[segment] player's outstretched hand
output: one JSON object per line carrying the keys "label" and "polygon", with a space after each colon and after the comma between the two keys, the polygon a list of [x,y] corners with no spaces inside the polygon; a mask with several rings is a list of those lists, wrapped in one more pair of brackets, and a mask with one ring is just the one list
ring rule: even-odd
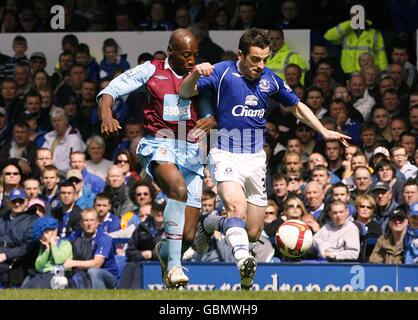
{"label": "player's outstretched hand", "polygon": [[323,137],[324,135],[325,140],[336,140],[342,143],[344,147],[348,148],[350,146],[347,140],[351,140],[351,137],[348,136],[338,132],[336,131],[328,130],[324,133]]}
{"label": "player's outstretched hand", "polygon": [[205,62],[197,65],[195,65],[194,72],[196,72],[200,75],[206,76],[210,76],[212,74],[213,70],[213,65],[209,63]]}
{"label": "player's outstretched hand", "polygon": [[118,134],[118,130],[122,129],[122,127],[120,125],[118,120],[113,118],[114,117],[103,117],[102,120],[101,126],[101,130],[102,134],[107,135],[105,136],[110,136]]}

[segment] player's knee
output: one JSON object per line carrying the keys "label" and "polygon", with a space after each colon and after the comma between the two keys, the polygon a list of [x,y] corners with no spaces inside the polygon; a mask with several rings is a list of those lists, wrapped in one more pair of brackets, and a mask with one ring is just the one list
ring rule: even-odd
{"label": "player's knee", "polygon": [[195,235],[195,231],[188,230],[184,230],[183,235],[183,242],[190,243],[192,243],[194,241]]}
{"label": "player's knee", "polygon": [[187,201],[187,187],[185,186],[180,185],[180,186],[171,187],[168,193],[168,197],[175,200],[185,202]]}
{"label": "player's knee", "polygon": [[252,227],[254,228],[249,228],[247,232],[248,233],[249,241],[252,242],[256,242],[258,241],[260,237],[262,232],[262,228],[258,227]]}
{"label": "player's knee", "polygon": [[246,209],[247,209],[245,205],[235,204],[237,205],[234,204],[230,205],[229,206],[229,210],[228,210],[230,217],[237,217],[243,219],[245,219],[246,215]]}

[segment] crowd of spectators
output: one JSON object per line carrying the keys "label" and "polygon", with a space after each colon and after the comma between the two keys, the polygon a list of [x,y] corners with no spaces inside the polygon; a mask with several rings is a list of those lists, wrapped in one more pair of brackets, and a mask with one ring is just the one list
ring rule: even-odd
{"label": "crowd of spectators", "polygon": [[[299,123],[278,104],[272,101],[267,111],[266,141],[264,147],[267,157],[266,187],[269,201],[265,214],[265,227],[261,241],[252,245],[252,252],[260,262],[288,261],[277,249],[274,239],[277,228],[287,219],[301,219],[309,225],[314,234],[312,250],[303,258],[324,261],[355,261],[381,263],[417,263],[418,209],[418,159],[417,144],[418,122],[418,73],[415,65],[413,32],[418,28],[418,8],[410,8],[401,24],[397,14],[413,3],[386,1],[378,5],[386,10],[372,10],[377,2],[365,0],[369,21],[365,30],[355,31],[350,28],[348,13],[352,1],[343,1],[345,14],[336,0],[317,8],[317,0],[304,1],[303,10],[298,1],[112,1],[64,1],[66,17],[65,31],[138,30],[172,30],[178,27],[190,27],[199,40],[200,61],[216,62],[237,57],[234,53],[225,51],[210,39],[208,30],[241,30],[256,26],[270,28],[271,54],[267,62],[312,110],[327,128],[344,132],[352,138],[349,149],[334,141],[324,141],[307,125]],[[0,285],[19,286],[31,270],[23,286],[31,287],[49,286],[54,266],[63,262],[73,287],[113,288],[118,283],[126,289],[137,283],[136,265],[145,260],[156,260],[155,246],[162,234],[162,215],[165,205],[164,195],[144,174],[135,149],[144,132],[141,105],[147,97],[137,91],[114,102],[113,114],[124,127],[120,135],[106,138],[101,135],[96,96],[111,80],[132,67],[112,37],[103,42],[103,57],[91,57],[88,43],[80,43],[75,35],[69,34],[62,38],[62,51],[55,61],[46,61],[45,52],[35,52],[27,56],[28,47],[24,32],[49,32],[49,0],[28,2],[7,0],[0,5],[1,32],[18,32],[12,42],[14,56],[0,55],[0,243]],[[183,258],[195,261],[231,261],[231,250],[223,235],[215,231],[207,255],[199,256],[191,250]],[[311,29],[311,61],[306,61],[287,44],[282,29]],[[227,214],[206,168],[201,212],[219,215]],[[165,50],[138,53],[138,63],[153,59],[166,59]],[[115,255],[126,255],[128,263],[125,273],[121,275],[116,266]],[[367,36],[377,41],[365,49],[361,41]],[[45,71],[46,63],[57,65],[51,75]],[[117,238],[129,239],[127,244],[115,242]]]}

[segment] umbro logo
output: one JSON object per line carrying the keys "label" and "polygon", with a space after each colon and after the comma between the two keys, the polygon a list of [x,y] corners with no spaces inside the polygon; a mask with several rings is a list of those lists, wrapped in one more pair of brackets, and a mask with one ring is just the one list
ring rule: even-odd
{"label": "umbro logo", "polygon": [[231,74],[234,75],[236,77],[240,78],[243,76],[241,74],[237,73],[236,74],[235,72]]}
{"label": "umbro logo", "polygon": [[157,75],[154,77],[160,80],[168,80],[168,78],[164,76],[160,75]]}

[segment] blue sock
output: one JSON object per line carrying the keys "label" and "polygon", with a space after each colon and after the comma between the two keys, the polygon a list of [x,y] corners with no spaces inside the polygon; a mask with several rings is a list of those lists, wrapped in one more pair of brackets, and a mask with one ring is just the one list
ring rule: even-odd
{"label": "blue sock", "polygon": [[221,217],[218,222],[217,230],[224,234],[225,235],[228,228],[228,224],[229,218],[225,217]]}
{"label": "blue sock", "polygon": [[168,198],[166,207],[164,211],[164,228],[166,236],[166,240],[162,244],[161,250],[163,259],[168,262],[168,270],[170,270],[175,266],[181,266],[181,261],[182,239],[185,220],[185,213],[186,203],[182,202],[172,199]]}
{"label": "blue sock", "polygon": [[240,267],[239,263],[241,261],[249,256],[249,242],[248,235],[246,231],[246,224],[244,220],[237,217],[233,217],[226,220],[225,227],[226,230],[225,235],[228,243],[231,245],[234,257],[235,257],[238,267]]}

